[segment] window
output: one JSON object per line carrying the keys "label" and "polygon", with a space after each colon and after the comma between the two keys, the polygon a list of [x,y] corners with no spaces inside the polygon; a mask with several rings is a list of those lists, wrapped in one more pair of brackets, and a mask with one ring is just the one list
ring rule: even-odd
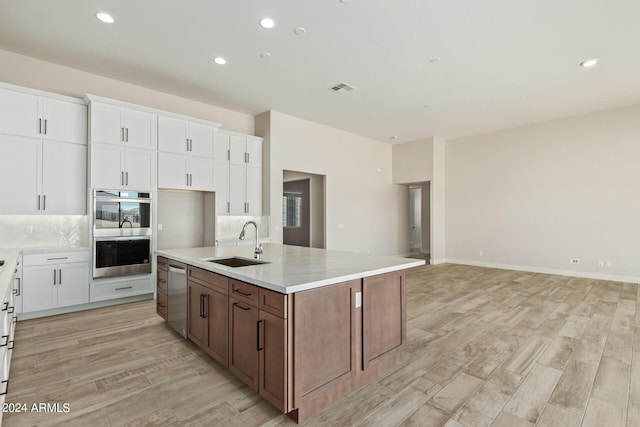
{"label": "window", "polygon": [[283,220],[283,227],[292,228],[300,228],[301,226],[302,193],[292,192],[283,193],[283,204],[282,202],[283,210],[282,214]]}

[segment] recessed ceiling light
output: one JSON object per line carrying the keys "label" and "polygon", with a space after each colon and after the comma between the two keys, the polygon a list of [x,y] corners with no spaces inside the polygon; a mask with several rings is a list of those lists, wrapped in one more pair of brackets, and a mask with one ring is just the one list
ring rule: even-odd
{"label": "recessed ceiling light", "polygon": [[216,57],[214,60],[215,63],[219,65],[225,65],[227,62],[224,58],[220,57]]}
{"label": "recessed ceiling light", "polygon": [[598,63],[599,59],[597,58],[592,58],[585,60],[580,63],[580,66],[587,68],[593,67],[594,66]]}
{"label": "recessed ceiling light", "polygon": [[268,52],[264,52],[260,53],[260,55],[261,58],[267,60],[265,59],[270,59],[272,55]]}
{"label": "recessed ceiling light", "polygon": [[115,22],[114,18],[110,15],[108,13],[102,12],[100,12],[96,14],[96,17],[102,22],[110,24]]}
{"label": "recessed ceiling light", "polygon": [[296,27],[293,31],[295,35],[303,35],[305,34],[307,30],[303,27]]}
{"label": "recessed ceiling light", "polygon": [[395,140],[399,138],[398,136],[394,135],[395,136],[391,136],[390,139]]}
{"label": "recessed ceiling light", "polygon": [[430,64],[431,63],[435,63],[440,61],[442,57],[436,56],[429,59]]}
{"label": "recessed ceiling light", "polygon": [[267,29],[273,28],[275,26],[275,22],[270,18],[266,17],[260,20],[260,26]]}
{"label": "recessed ceiling light", "polygon": [[424,109],[428,109],[432,108],[432,105],[430,104],[427,104],[423,105],[423,107]]}

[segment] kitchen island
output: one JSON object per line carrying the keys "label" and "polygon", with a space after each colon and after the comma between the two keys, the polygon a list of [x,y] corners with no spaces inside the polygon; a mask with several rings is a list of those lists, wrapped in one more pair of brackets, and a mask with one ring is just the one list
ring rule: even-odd
{"label": "kitchen island", "polygon": [[252,261],[254,248],[250,246],[158,250],[158,313],[162,316],[161,287],[167,293],[166,272],[172,260],[187,264],[187,336],[216,360],[274,406],[300,423],[352,390],[372,381],[401,364],[406,340],[405,269],[423,265],[424,261],[395,257],[381,256],[272,244],[265,244],[260,264],[238,267],[220,264],[212,261],[236,257]]}

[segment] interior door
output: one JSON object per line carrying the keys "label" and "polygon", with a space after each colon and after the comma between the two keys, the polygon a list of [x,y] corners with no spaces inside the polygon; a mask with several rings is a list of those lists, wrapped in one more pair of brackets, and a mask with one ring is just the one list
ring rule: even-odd
{"label": "interior door", "polygon": [[292,245],[310,247],[310,179],[303,179],[305,180],[283,182],[283,244]]}
{"label": "interior door", "polygon": [[422,246],[422,229],[421,220],[422,216],[421,212],[422,202],[422,188],[411,188],[410,191],[410,248],[413,251],[420,251]]}

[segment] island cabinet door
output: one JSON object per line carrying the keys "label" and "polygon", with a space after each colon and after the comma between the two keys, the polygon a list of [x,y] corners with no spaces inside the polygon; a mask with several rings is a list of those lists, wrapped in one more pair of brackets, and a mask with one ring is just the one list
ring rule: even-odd
{"label": "island cabinet door", "polygon": [[261,310],[260,312],[258,344],[259,354],[259,394],[266,400],[279,410],[284,413],[288,412],[286,387],[287,381],[287,329],[286,320],[282,318]]}
{"label": "island cabinet door", "polygon": [[208,339],[208,321],[206,317],[205,301],[206,299],[207,289],[200,285],[190,281],[188,281],[188,338],[200,347],[206,350]]}
{"label": "island cabinet door", "polygon": [[259,310],[243,301],[230,297],[229,300],[229,371],[236,375],[254,391],[258,391],[259,385],[259,351],[258,335],[259,321]]}
{"label": "island cabinet door", "polygon": [[335,387],[352,378],[356,372],[356,324],[357,310],[355,304],[355,293],[361,290],[360,279],[292,294],[293,312],[293,380],[293,408],[300,408],[308,401],[315,399],[319,401],[331,396]]}
{"label": "island cabinet door", "polygon": [[405,299],[404,295],[405,277],[404,272],[393,272],[369,277],[363,279],[362,303],[363,316],[362,323],[362,339],[363,369],[391,352],[406,342]]}
{"label": "island cabinet door", "polygon": [[224,294],[211,289],[207,289],[206,297],[206,315],[208,323],[208,344],[206,349],[207,353],[225,367],[228,367],[228,323],[229,319],[228,314],[228,297]]}

